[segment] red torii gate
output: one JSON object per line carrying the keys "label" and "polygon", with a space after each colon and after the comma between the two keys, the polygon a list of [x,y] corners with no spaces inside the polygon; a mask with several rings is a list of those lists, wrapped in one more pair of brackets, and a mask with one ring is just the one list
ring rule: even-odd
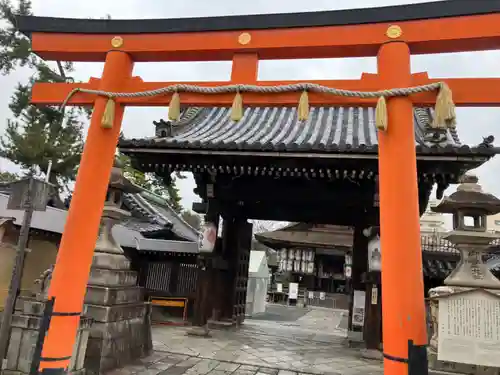
{"label": "red torii gate", "polygon": [[[41,105],[60,105],[74,88],[79,88],[115,92],[136,92],[161,88],[180,82],[145,82],[132,75],[134,62],[233,60],[231,82],[189,82],[195,85],[211,87],[229,83],[261,85],[278,85],[298,82],[257,82],[258,59],[320,58],[377,56],[378,74],[364,74],[360,80],[311,81],[325,86],[350,90],[368,91],[415,86],[444,81],[410,73],[410,54],[490,50],[500,48],[500,3],[486,0],[456,0],[404,6],[315,13],[166,20],[74,20],[31,17],[18,17],[19,30],[32,37],[32,50],[46,60],[105,62],[102,77],[85,83],[39,83],[34,86],[32,102]],[[382,260],[384,367],[387,374],[406,374],[408,370],[408,342],[424,347],[427,343],[420,245],[415,146],[412,106],[432,106],[436,99],[435,93],[429,92],[388,99],[388,130],[379,133],[380,217],[384,256]],[[41,367],[42,371],[63,372],[68,367],[83,301],[102,209],[125,106],[168,106],[173,94],[140,98],[117,98],[113,127],[107,128],[101,124],[107,101],[106,97],[76,92],[69,101],[69,105],[93,105],[94,109],[74,192],[51,283],[50,296],[55,297],[55,311],[43,349]],[[500,78],[466,79],[445,79],[458,106],[500,106]],[[296,106],[299,93],[244,93],[244,103],[248,106]],[[313,105],[344,106],[375,106],[376,98],[363,99],[310,92],[309,103]],[[182,104],[196,106],[231,106],[235,94],[182,93]]]}

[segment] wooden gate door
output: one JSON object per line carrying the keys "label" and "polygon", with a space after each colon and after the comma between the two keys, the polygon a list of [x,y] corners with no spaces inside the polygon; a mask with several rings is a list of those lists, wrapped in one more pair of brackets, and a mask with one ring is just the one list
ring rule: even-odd
{"label": "wooden gate door", "polygon": [[252,235],[252,231],[253,225],[245,221],[239,221],[237,227],[237,265],[236,263],[237,271],[234,292],[235,293],[233,309],[233,321],[239,324],[243,322],[245,318],[245,312],[249,265],[250,254]]}

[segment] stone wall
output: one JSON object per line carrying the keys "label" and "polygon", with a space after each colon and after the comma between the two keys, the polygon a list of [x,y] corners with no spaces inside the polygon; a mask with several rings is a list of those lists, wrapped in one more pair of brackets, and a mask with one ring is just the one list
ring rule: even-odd
{"label": "stone wall", "polygon": [[[43,314],[45,302],[32,298],[19,298],[16,304],[16,310],[12,318],[11,333],[7,355],[7,360],[6,367],[1,374],[5,375],[29,375],[43,318]],[[85,373],[84,366],[84,361],[91,320],[82,317],[76,338],[68,373],[72,375],[82,375]]]}
{"label": "stone wall", "polygon": [[[30,235],[30,240],[28,245],[31,250],[26,256],[21,287],[22,292],[26,292],[32,290],[34,282],[40,275],[44,271],[49,268],[55,261],[57,253],[57,237],[52,241],[39,237]],[[15,247],[17,243],[19,232],[19,227],[8,224],[0,227],[0,310],[2,310],[7,296],[14,264],[16,252]]]}

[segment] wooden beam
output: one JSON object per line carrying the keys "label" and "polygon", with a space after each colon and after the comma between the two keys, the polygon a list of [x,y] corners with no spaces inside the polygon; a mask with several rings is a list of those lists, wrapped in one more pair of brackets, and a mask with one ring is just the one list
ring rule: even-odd
{"label": "wooden beam", "polygon": [[[231,60],[234,54],[240,52],[250,52],[257,53],[260,59],[329,58],[375,56],[380,46],[387,41],[386,30],[392,23],[384,23],[261,30],[213,31],[182,33],[140,34],[121,35],[124,44],[119,49],[130,54],[134,61],[140,62],[169,61],[208,61]],[[410,47],[412,54],[444,53],[469,51],[492,50],[500,48],[500,14],[480,15],[397,22],[403,32],[403,39]],[[104,61],[106,55],[112,47],[111,42],[114,35],[104,34],[74,34],[33,32],[32,37],[32,50],[45,60],[78,61]],[[252,38],[246,44],[239,41],[239,36],[244,32],[248,32]]]}
{"label": "wooden beam", "polygon": [[[437,78],[429,79],[425,73],[413,74],[412,86],[444,81],[451,87],[455,104],[462,107],[483,107],[500,105],[500,78],[465,78],[443,79]],[[36,83],[33,88],[32,97],[32,103],[40,105],[58,105],[62,103],[73,89],[77,88],[97,90],[99,83],[99,79],[92,79],[87,83]],[[373,74],[364,74],[360,80],[263,81],[253,83],[260,86],[272,86],[307,82],[314,83],[334,88],[359,91],[376,91],[381,88],[377,82],[377,76]],[[243,93],[244,106],[296,106],[300,96],[299,92],[277,94]],[[376,98],[370,99],[351,98],[311,92],[309,96],[310,105],[321,106],[368,106],[372,107],[376,105]],[[231,106],[234,98],[234,94],[201,94],[181,92],[181,104],[189,106]],[[224,81],[210,82],[143,82],[140,78],[136,77],[129,82],[123,92],[139,92],[157,89],[177,84],[187,84],[211,87],[232,84]],[[130,98],[118,98],[117,102],[130,106],[168,106],[171,98],[171,94],[164,94],[154,97]],[[434,106],[436,98],[436,92],[416,94],[411,97],[415,106]],[[69,100],[69,105],[88,106],[93,105],[96,95],[77,93]]]}

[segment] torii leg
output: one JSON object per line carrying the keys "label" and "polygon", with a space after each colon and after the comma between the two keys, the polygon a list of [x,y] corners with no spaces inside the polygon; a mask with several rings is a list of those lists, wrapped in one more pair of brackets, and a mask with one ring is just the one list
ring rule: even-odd
{"label": "torii leg", "polygon": [[[406,97],[389,98],[387,105],[388,113],[388,131],[379,133],[379,182],[382,265],[382,301],[384,358],[384,375],[402,375],[408,373],[408,364],[403,361],[408,359],[408,340],[413,340],[414,345],[427,345],[427,340],[422,272],[422,259],[420,243],[419,211],[412,101]],[[378,70],[383,86],[387,88],[411,87],[410,56],[409,48],[404,42],[394,41],[382,45],[378,54]]]}
{"label": "torii leg", "polygon": [[[57,257],[48,297],[55,298],[54,312],[43,348],[40,370],[55,373],[64,373],[70,362],[86,291],[89,274],[100,221],[121,126],[124,110],[124,106],[116,105],[114,125],[110,130],[102,128],[101,123],[107,99],[100,97],[96,99],[90,126],[84,148],[73,195]],[[110,51],[107,55],[99,89],[107,91],[121,91],[132,77],[133,63],[129,55],[119,51]]]}

